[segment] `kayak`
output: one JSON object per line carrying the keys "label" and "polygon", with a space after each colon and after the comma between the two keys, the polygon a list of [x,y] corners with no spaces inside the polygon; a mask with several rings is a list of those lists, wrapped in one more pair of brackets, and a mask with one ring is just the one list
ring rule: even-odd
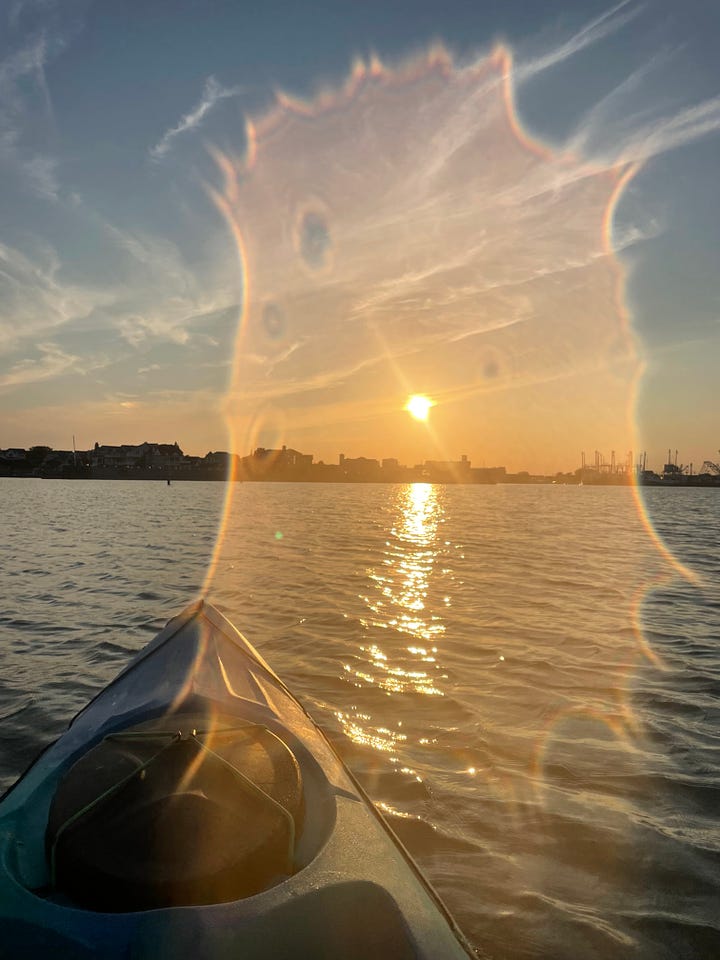
{"label": "kayak", "polygon": [[438,960],[476,956],[441,901],[310,716],[247,640],[208,602],[201,599],[174,618],[74,720],[0,800],[0,957],[105,958],[227,958],[253,960],[292,958]]}

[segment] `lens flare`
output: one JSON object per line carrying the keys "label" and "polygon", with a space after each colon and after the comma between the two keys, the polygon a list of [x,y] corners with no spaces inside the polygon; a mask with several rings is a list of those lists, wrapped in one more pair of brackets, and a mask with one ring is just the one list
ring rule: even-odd
{"label": "lens flare", "polygon": [[[358,455],[377,455],[366,444],[382,441],[387,456],[453,462],[472,436],[499,461],[511,444],[529,458],[566,455],[568,437],[592,429],[596,446],[632,448],[631,405],[639,366],[624,300],[624,275],[611,244],[612,213],[637,167],[626,164],[599,165],[540,144],[523,129],[514,105],[512,53],[501,44],[488,56],[462,68],[439,46],[393,70],[379,61],[356,62],[345,84],[305,102],[282,93],[267,114],[246,121],[243,151],[214,150],[221,181],[211,192],[237,248],[241,294],[232,375],[225,408],[233,452],[233,480],[250,471],[252,449],[290,447],[333,459],[354,440]],[[408,396],[417,382],[443,411],[431,428],[426,403],[415,400],[409,412],[427,423],[425,431],[408,431],[406,418],[398,416],[397,394]]]}
{"label": "lens flare", "polygon": [[[269,456],[287,454],[284,445],[327,457],[353,445],[350,456],[380,454],[366,445],[381,442],[392,456],[451,462],[472,439],[496,461],[516,449],[529,461],[564,457],[573,438],[588,436],[595,447],[637,449],[634,416],[638,380],[642,374],[626,300],[626,275],[613,246],[613,216],[620,198],[639,168],[637,164],[592,162],[538,142],[524,129],[515,108],[512,55],[500,45],[489,56],[462,68],[440,47],[393,70],[376,59],[355,63],[346,83],[305,102],[282,93],[266,115],[247,121],[244,151],[215,151],[222,184],[210,191],[236,245],[241,292],[231,385],[224,404],[233,452],[230,480],[255,479],[250,452],[258,445]],[[367,640],[345,672],[358,685],[371,685],[389,695],[419,694],[446,697],[442,644],[446,620],[424,608],[437,554],[436,528],[443,514],[436,488],[419,484],[409,490],[390,538],[394,552],[369,574]],[[589,718],[623,745],[635,734],[629,693],[613,678]],[[347,714],[338,715],[350,738],[395,751],[403,741]],[[627,665],[655,659],[638,625],[641,597],[628,605]],[[528,766],[541,779],[551,732],[569,716],[551,717]],[[224,520],[204,589],[213,584],[237,484],[228,483]],[[685,576],[691,575],[661,543],[635,490],[643,524],[663,559]],[[380,630],[409,639],[401,657],[382,640]],[[405,411],[428,427],[409,431],[397,397],[407,396]],[[481,763],[464,757],[461,769],[483,777]],[[492,664],[509,673],[514,664],[496,652]],[[434,405],[439,407],[432,428],[427,416]],[[409,445],[422,437],[422,453]],[[427,393],[410,395],[418,383]]]}

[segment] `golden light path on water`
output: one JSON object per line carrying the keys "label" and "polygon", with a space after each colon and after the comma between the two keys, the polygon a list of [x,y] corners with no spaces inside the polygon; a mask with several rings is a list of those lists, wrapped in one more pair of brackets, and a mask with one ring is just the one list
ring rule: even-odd
{"label": "golden light path on water", "polygon": [[[392,695],[411,693],[429,696],[443,696],[443,683],[448,677],[442,670],[440,650],[445,627],[440,616],[427,608],[427,600],[434,567],[438,559],[438,527],[444,517],[437,487],[424,483],[415,483],[401,488],[396,512],[381,567],[367,569],[367,579],[375,592],[360,597],[368,612],[360,621],[368,641],[359,647],[358,663],[344,663],[344,670],[357,687],[372,685]],[[335,714],[347,736],[355,743],[392,754],[407,737],[402,731],[367,726],[371,716],[354,711],[339,711]],[[382,635],[386,631],[394,633],[392,646],[383,644]],[[406,639],[406,645],[398,651],[396,637],[398,633]],[[412,769],[404,768],[403,772],[419,778]],[[390,761],[397,763],[399,757],[393,756]]]}
{"label": "golden light path on water", "polygon": [[[436,662],[437,644],[445,629],[439,617],[426,611],[426,601],[432,569],[437,556],[436,540],[440,511],[436,488],[429,484],[417,483],[403,488],[398,525],[392,528],[392,541],[386,541],[386,553],[382,568],[368,570],[368,578],[377,590],[377,596],[363,596],[371,616],[362,621],[364,628],[390,628],[407,635],[411,643],[406,649],[419,664]],[[379,646],[374,644],[366,649],[382,675],[368,678],[393,693],[410,688],[420,693],[442,694],[425,669],[406,670],[388,663],[388,659]]]}
{"label": "golden light path on water", "polygon": [[[529,136],[515,108],[512,53],[502,45],[474,64],[458,68],[440,46],[392,71],[376,59],[356,63],[345,85],[306,102],[281,94],[274,109],[247,124],[245,149],[214,151],[223,184],[210,192],[227,223],[237,252],[242,301],[226,410],[231,449],[241,457],[257,447],[312,444],[318,435],[342,436],[355,447],[376,433],[386,449],[399,450],[407,435],[406,397],[420,393],[433,398],[433,427],[422,424],[430,458],[451,461],[480,423],[486,448],[502,450],[513,440],[531,452],[560,450],[586,423],[613,448],[638,449],[634,408],[642,370],[626,298],[626,273],[613,248],[613,218],[618,202],[639,168],[635,163],[591,161],[551,149]],[[345,665],[356,682],[375,685],[388,693],[444,694],[440,652],[445,626],[437,613],[429,616],[424,604],[437,550],[438,493],[431,485],[412,485],[397,519],[382,567],[372,569],[365,621],[369,641],[358,651],[365,666]],[[403,732],[371,731],[361,715],[337,714],[350,738],[386,751],[402,740]],[[587,711],[630,745],[635,725],[625,687],[612,709]],[[669,552],[654,528],[638,489],[634,498],[647,534],[673,573],[692,579],[694,575]],[[638,657],[662,665],[643,637],[640,615],[643,589],[627,613]],[[223,520],[204,589],[212,590],[237,487],[228,483]],[[408,636],[408,662],[395,662],[377,635],[390,628]],[[532,763],[541,778],[544,745],[562,717],[554,717],[540,737]]]}

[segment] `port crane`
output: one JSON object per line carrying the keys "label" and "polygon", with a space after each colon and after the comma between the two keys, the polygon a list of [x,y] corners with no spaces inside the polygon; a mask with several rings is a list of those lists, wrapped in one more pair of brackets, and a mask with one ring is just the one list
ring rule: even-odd
{"label": "port crane", "polygon": [[[717,476],[720,476],[720,464],[709,460],[705,460],[700,471],[701,474],[709,474]],[[720,455],[720,450],[718,452]]]}

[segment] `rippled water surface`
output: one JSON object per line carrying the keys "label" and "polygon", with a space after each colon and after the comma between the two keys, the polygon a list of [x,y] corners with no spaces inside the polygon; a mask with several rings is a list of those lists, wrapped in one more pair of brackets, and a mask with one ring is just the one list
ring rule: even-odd
{"label": "rippled water surface", "polygon": [[[720,956],[720,699],[720,604],[719,491],[647,489],[648,516],[696,580],[682,576],[654,547],[629,489],[551,486],[314,485],[248,484],[237,486],[210,596],[250,639],[317,718],[434,883],[481,954],[494,958],[711,958]],[[224,493],[222,484],[8,480],[0,480],[3,523],[2,608],[0,615],[0,787],[9,785],[36,753],[163,623],[197,595],[204,581],[220,522]]]}

